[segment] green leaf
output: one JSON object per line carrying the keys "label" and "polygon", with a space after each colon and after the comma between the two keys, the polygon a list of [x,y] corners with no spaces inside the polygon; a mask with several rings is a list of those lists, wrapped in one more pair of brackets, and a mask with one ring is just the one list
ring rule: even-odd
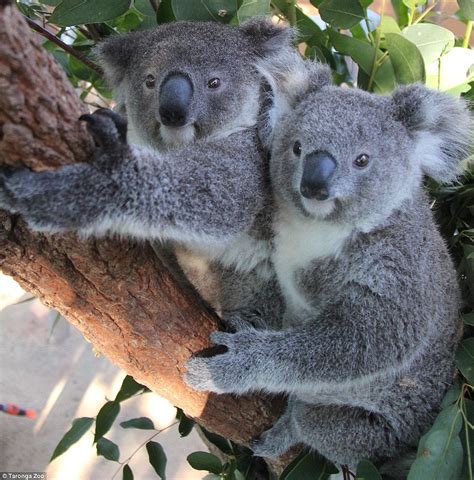
{"label": "green leaf", "polygon": [[237,16],[239,23],[244,21],[249,18],[256,16],[263,16],[267,15],[271,12],[270,5],[270,0],[243,0],[242,4],[239,8],[237,12]]}
{"label": "green leaf", "polygon": [[160,24],[171,22],[176,20],[172,7],[172,0],[162,0],[159,5],[158,12],[157,10],[156,17],[157,23]]}
{"label": "green leaf", "polygon": [[408,475],[407,480],[418,480],[422,479],[439,480],[457,480],[459,476],[462,465],[463,450],[459,434],[462,427],[462,417],[457,405],[452,405],[442,410],[437,417],[432,427],[420,440],[416,459],[412,465]]}
{"label": "green leaf", "polygon": [[461,10],[463,17],[469,20],[473,21],[474,19],[474,0],[458,0],[458,4]]}
{"label": "green leaf", "polygon": [[402,35],[417,46],[427,66],[440,58],[440,56],[446,54],[450,49],[454,47],[455,37],[451,31],[437,25],[425,23],[421,23],[407,27],[403,30]]}
{"label": "green leaf", "polygon": [[472,312],[462,315],[463,321],[465,324],[469,325],[474,326],[474,312]]}
{"label": "green leaf", "polygon": [[96,417],[96,427],[94,439],[94,443],[98,441],[101,437],[107,433],[118,415],[120,411],[120,404],[115,401],[109,401],[103,405]]}
{"label": "green leaf", "polygon": [[460,344],[456,353],[456,363],[458,368],[462,374],[471,385],[474,385],[474,337],[462,341]]}
{"label": "green leaf", "polygon": [[122,480],[134,480],[134,476],[132,471],[128,464],[125,464],[123,468],[123,473]]}
{"label": "green leaf", "polygon": [[217,447],[224,453],[229,455],[233,453],[231,445],[229,441],[223,437],[217,434],[210,432],[203,427],[199,427],[207,440]]}
{"label": "green leaf", "polygon": [[[374,47],[368,43],[330,30],[329,34],[331,41],[337,51],[344,55],[349,55],[369,77],[371,75],[375,51]],[[382,93],[390,91],[395,88],[395,77],[392,65],[387,58],[376,71],[374,78],[375,91]],[[383,55],[379,49],[377,52],[377,60]]]}
{"label": "green leaf", "polygon": [[382,477],[375,466],[370,462],[366,460],[362,460],[358,463],[357,467],[356,478],[362,478],[365,480],[382,480]]}
{"label": "green leaf", "polygon": [[364,20],[365,17],[363,8],[358,1],[336,0],[325,0],[316,2],[314,0],[310,3],[316,4],[322,19],[329,24],[336,27],[346,29],[351,27]]}
{"label": "green leaf", "polygon": [[186,437],[192,430],[195,424],[194,420],[193,420],[185,415],[182,409],[178,408],[177,407],[176,419],[179,420],[178,430],[181,437]]}
{"label": "green leaf", "polygon": [[120,423],[120,426],[125,429],[132,428],[147,430],[154,430],[155,428],[153,421],[146,417],[140,417],[138,418],[131,419],[127,421],[125,421]]}
{"label": "green leaf", "polygon": [[474,62],[474,50],[467,49],[459,47],[455,47],[446,54],[442,56],[438,61],[434,62],[426,68],[427,78],[427,85],[432,88],[437,88],[443,91],[450,91],[457,90],[457,87],[464,86],[474,79],[474,72],[473,68]]}
{"label": "green leaf", "polygon": [[104,437],[98,439],[96,446],[97,454],[109,460],[117,462],[119,461],[120,452],[119,451],[119,447],[113,442]]}
{"label": "green leaf", "polygon": [[339,472],[336,468],[322,457],[315,452],[309,452],[303,451],[285,468],[280,477],[280,480],[324,480],[328,479],[330,475]]}
{"label": "green leaf", "polygon": [[207,21],[212,20],[221,22],[230,20],[235,14],[237,10],[237,0],[172,0],[171,3],[174,14],[177,20]]}
{"label": "green leaf", "polygon": [[166,468],[167,458],[165,453],[161,445],[156,442],[151,441],[146,444],[146,448],[149,458],[149,462],[152,466],[158,475],[162,480],[166,480]]}
{"label": "green leaf", "polygon": [[426,0],[402,0],[405,5],[410,9],[415,9],[417,6],[422,5],[426,3]]}
{"label": "green leaf", "polygon": [[387,34],[388,33],[401,33],[400,27],[394,18],[387,15],[384,15],[381,20],[381,22],[380,27],[383,35]]}
{"label": "green leaf", "polygon": [[428,436],[424,443],[424,447],[420,455],[413,463],[408,475],[407,480],[420,480],[424,479],[435,480],[458,480],[462,465],[463,449],[459,435],[451,436],[449,431],[445,430],[437,430]]}
{"label": "green leaf", "polygon": [[115,398],[115,402],[121,402],[135,395],[140,392],[143,393],[150,390],[146,386],[139,384],[132,376],[128,375],[124,378],[121,387]]}
{"label": "green leaf", "polygon": [[61,455],[65,452],[85,434],[89,430],[93,423],[95,419],[88,417],[76,418],[78,419],[73,420],[71,428],[67,431],[58,444],[55,449],[49,461],[50,463],[57,457]]}
{"label": "green leaf", "polygon": [[60,4],[55,8],[48,22],[63,26],[69,26],[90,23],[98,23],[113,19],[121,15],[127,11],[131,4],[131,0],[116,0],[112,1],[106,0],[62,0]]}
{"label": "green leaf", "polygon": [[406,84],[425,81],[425,70],[423,58],[417,47],[411,42],[398,33],[386,33],[385,37],[386,41],[386,45],[395,74],[398,83],[402,84]]}
{"label": "green leaf", "polygon": [[216,456],[210,453],[200,451],[189,454],[187,458],[188,463],[196,470],[202,470],[210,472],[216,474],[222,473],[223,467],[221,460]]}
{"label": "green leaf", "polygon": [[456,377],[453,384],[448,390],[445,395],[441,404],[441,407],[444,409],[456,402],[459,397],[461,393],[461,386],[460,382],[459,377]]}

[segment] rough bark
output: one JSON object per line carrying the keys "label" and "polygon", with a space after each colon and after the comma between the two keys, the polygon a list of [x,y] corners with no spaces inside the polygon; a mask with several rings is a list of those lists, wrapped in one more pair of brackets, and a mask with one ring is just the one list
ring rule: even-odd
{"label": "rough bark", "polygon": [[[160,263],[149,245],[109,239],[82,241],[72,234],[50,236],[31,232],[19,218],[0,212],[0,269],[17,280],[22,286],[36,295],[47,305],[56,309],[78,328],[99,351],[153,391],[165,397],[209,429],[238,442],[244,442],[273,423],[282,403],[259,396],[239,397],[200,393],[189,389],[182,381],[185,363],[191,354],[208,346],[209,333],[218,328],[218,318],[199,300],[183,293],[173,279]],[[15,165],[25,165],[34,169],[53,168],[66,163],[88,161],[93,147],[91,139],[77,119],[85,109],[60,67],[41,46],[40,39],[31,32],[15,8],[1,0],[0,5],[0,162]]]}

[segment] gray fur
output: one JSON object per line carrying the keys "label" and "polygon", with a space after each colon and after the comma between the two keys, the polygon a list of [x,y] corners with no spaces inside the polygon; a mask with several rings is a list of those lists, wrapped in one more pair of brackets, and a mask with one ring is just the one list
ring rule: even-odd
{"label": "gray fur", "polygon": [[[286,308],[282,319],[262,316],[259,320],[272,328],[261,330],[248,328],[248,312],[242,313],[242,324],[247,321],[247,329],[233,333],[213,333],[212,342],[227,346],[227,352],[210,358],[192,358],[188,365],[187,383],[200,390],[240,394],[255,391],[289,394],[289,404],[285,415],[253,444],[255,454],[276,457],[297,443],[305,443],[336,463],[354,465],[363,457],[379,463],[411,449],[430,425],[440,407],[440,402],[455,373],[454,352],[460,332],[459,310],[460,298],[455,269],[433,219],[421,182],[426,172],[441,181],[453,179],[459,170],[460,160],[469,152],[472,132],[470,118],[461,101],[418,85],[400,88],[386,98],[356,90],[325,85],[319,72],[313,83],[310,64],[307,79],[294,91],[287,90],[287,106],[274,129],[271,172],[275,209],[271,259]],[[316,151],[329,151],[337,161],[337,169],[331,180],[329,200],[320,201],[303,198],[299,190],[304,155]],[[353,166],[353,160],[362,153],[370,154],[370,163],[364,170]],[[295,140],[302,143],[301,157],[292,152]],[[238,313],[232,312],[232,321],[238,324]]]}

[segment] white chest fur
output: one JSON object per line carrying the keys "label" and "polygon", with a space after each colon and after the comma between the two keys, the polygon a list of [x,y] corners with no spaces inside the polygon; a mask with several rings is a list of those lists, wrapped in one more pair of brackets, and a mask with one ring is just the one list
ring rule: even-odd
{"label": "white chest fur", "polygon": [[289,312],[296,312],[309,307],[297,284],[295,276],[296,271],[307,266],[315,259],[333,256],[338,254],[351,233],[351,228],[316,219],[303,219],[294,214],[288,213],[283,213],[276,220],[274,225],[275,231],[274,250],[272,258],[275,269]]}

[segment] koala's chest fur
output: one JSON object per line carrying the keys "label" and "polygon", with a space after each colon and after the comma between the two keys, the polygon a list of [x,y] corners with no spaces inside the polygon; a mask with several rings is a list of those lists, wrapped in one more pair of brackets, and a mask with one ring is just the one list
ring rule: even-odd
{"label": "koala's chest fur", "polygon": [[336,257],[351,234],[352,228],[348,226],[342,226],[313,219],[301,219],[292,214],[281,213],[274,222],[274,250],[272,254],[272,260],[287,306],[287,316],[293,316],[298,313],[311,310],[310,301],[312,297],[307,295],[298,281],[299,273],[303,269],[310,267],[311,263],[319,259]]}

